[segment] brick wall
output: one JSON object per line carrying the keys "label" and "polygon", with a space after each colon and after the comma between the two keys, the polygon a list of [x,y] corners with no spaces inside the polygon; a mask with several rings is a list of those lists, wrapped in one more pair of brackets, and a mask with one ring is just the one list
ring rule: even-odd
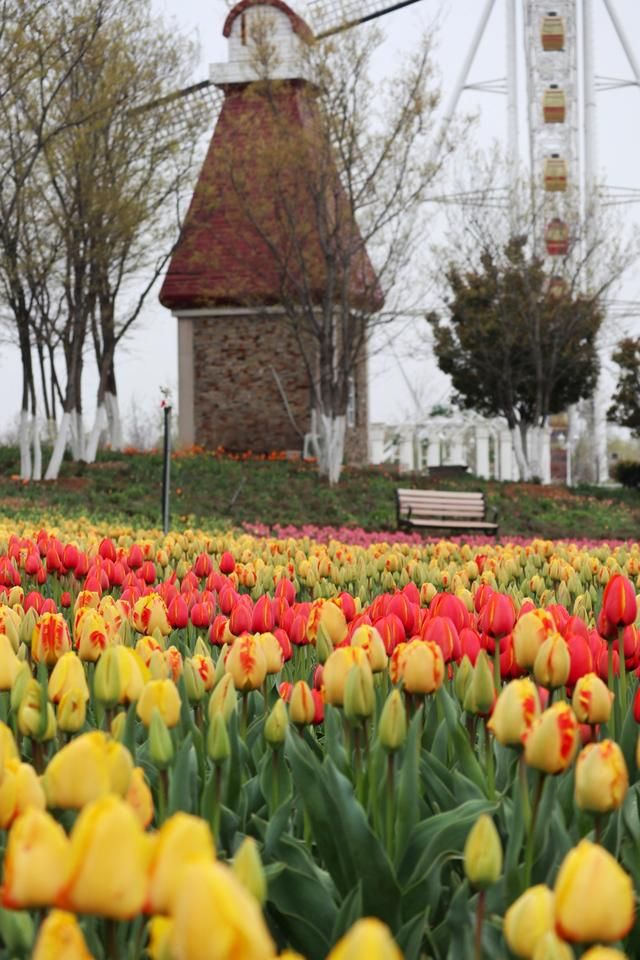
{"label": "brick wall", "polygon": [[[195,319],[193,328],[195,441],[209,449],[221,446],[233,451],[302,450],[302,440],[290,422],[271,368],[275,369],[280,379],[295,421],[303,433],[309,430],[309,390],[307,374],[296,343],[287,333],[286,324],[278,317],[251,317],[231,315]],[[365,463],[367,459],[367,369],[364,361],[356,373],[356,427],[346,431],[346,460],[350,463]]]}

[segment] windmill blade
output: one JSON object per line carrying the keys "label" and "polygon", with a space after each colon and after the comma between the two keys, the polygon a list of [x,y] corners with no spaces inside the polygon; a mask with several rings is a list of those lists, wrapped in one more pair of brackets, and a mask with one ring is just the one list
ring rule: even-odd
{"label": "windmill blade", "polygon": [[198,119],[206,115],[210,122],[210,127],[214,125],[220,111],[224,97],[223,91],[211,81],[207,79],[178,90],[138,107],[134,112],[154,112],[162,116],[162,122],[169,124],[175,133],[179,133],[183,130],[193,129]]}
{"label": "windmill blade", "polygon": [[316,39],[322,39],[366,22],[376,19],[394,11],[413,4],[419,0],[400,0],[391,3],[387,0],[308,0],[307,9],[307,17],[314,32]]}

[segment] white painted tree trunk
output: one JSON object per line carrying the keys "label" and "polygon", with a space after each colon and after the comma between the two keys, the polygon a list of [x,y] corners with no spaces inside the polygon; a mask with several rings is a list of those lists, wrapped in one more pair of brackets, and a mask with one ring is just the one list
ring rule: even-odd
{"label": "white painted tree trunk", "polygon": [[72,417],[72,413],[64,412],[59,424],[57,435],[52,453],[45,476],[45,480],[52,480],[57,479],[60,469],[67,443],[68,437],[71,431]]}
{"label": "white painted tree trunk", "polygon": [[28,410],[22,409],[20,414],[19,435],[20,457],[20,476],[23,481],[27,481],[31,479],[32,475],[31,438],[29,427],[29,414]]}
{"label": "white painted tree trunk", "polygon": [[82,414],[77,409],[71,412],[71,418],[70,422],[71,426],[70,434],[72,455],[75,461],[79,461],[84,459],[84,451],[85,447],[84,434],[84,430]]}
{"label": "white painted tree trunk", "polygon": [[112,450],[122,450],[124,445],[122,422],[118,400],[118,396],[108,391],[105,395],[105,404],[108,421],[109,441]]}
{"label": "white painted tree trunk", "polygon": [[527,456],[529,473],[532,478],[542,479],[542,453],[541,449],[542,437],[542,429],[536,426],[527,428]]}
{"label": "white painted tree trunk", "polygon": [[108,421],[106,407],[104,402],[97,407],[93,425],[89,435],[84,453],[84,458],[87,463],[91,463],[95,462],[100,439],[103,433],[108,427]]}
{"label": "white painted tree trunk", "polygon": [[520,428],[517,426],[511,429],[513,451],[520,476],[519,479],[523,481],[528,481],[532,478],[522,439]]}
{"label": "white painted tree trunk", "polygon": [[339,480],[343,463],[346,422],[346,415],[330,416],[320,413],[318,417],[319,470],[322,475],[327,477],[330,485],[336,484]]}
{"label": "white painted tree trunk", "polygon": [[40,432],[37,416],[32,416],[31,429],[33,448],[33,468],[32,479],[39,482],[42,478],[42,456]]}

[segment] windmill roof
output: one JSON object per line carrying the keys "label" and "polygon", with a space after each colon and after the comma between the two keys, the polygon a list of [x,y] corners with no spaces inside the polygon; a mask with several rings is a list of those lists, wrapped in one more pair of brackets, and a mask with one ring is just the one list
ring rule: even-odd
{"label": "windmill roof", "polygon": [[230,35],[233,23],[237,16],[250,7],[259,6],[272,6],[286,14],[290,21],[294,31],[300,35],[303,40],[310,43],[313,39],[313,33],[307,23],[293,10],[282,0],[242,0],[232,8],[227,16],[223,28],[223,34],[227,39]]}
{"label": "windmill roof", "polygon": [[[310,85],[303,81],[284,80],[276,83],[227,86],[222,108],[178,242],[159,295],[163,305],[175,311],[206,307],[273,305],[282,303],[284,294],[295,299],[304,287],[304,302],[322,303],[331,279],[338,285],[348,276],[349,294],[354,307],[372,312],[382,306],[383,297],[333,162],[318,136],[319,122]],[[327,267],[327,248],[343,267],[330,272]],[[324,201],[319,204],[319,183],[323,183]]]}

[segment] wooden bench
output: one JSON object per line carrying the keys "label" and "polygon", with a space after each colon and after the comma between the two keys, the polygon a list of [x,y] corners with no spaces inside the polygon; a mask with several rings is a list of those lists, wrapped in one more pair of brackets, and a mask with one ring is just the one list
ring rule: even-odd
{"label": "wooden bench", "polygon": [[396,489],[398,528],[408,530],[417,528],[456,531],[477,531],[486,532],[498,537],[497,509],[492,511],[492,520],[487,520],[487,509],[484,494],[480,492],[455,492],[424,489]]}

